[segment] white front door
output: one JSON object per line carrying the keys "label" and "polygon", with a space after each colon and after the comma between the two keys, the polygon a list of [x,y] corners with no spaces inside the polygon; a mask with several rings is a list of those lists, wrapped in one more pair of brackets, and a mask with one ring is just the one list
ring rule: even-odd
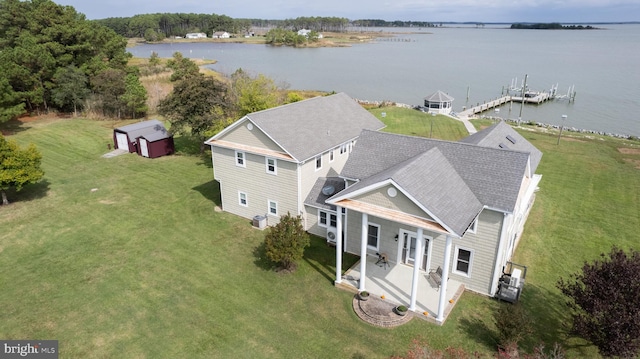
{"label": "white front door", "polygon": [[147,140],[143,138],[140,138],[139,140],[141,152],[141,155],[144,157],[149,157],[148,146]]}
{"label": "white front door", "polygon": [[[402,259],[403,263],[413,266],[415,262],[416,254],[416,247],[417,235],[415,232],[411,232],[403,230],[400,230],[400,235],[403,240],[402,255]],[[428,258],[429,238],[425,238],[425,244],[423,249],[424,251],[421,255],[423,256],[421,264],[421,269],[426,271],[426,267]]]}
{"label": "white front door", "polygon": [[127,136],[125,133],[117,132],[116,131],[116,136],[117,148],[120,149],[124,149],[128,151],[129,151]]}

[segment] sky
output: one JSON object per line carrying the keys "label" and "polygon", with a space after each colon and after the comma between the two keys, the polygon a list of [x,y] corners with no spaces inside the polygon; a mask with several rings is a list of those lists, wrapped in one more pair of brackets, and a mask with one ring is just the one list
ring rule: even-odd
{"label": "sky", "polygon": [[138,14],[155,13],[200,13],[224,15],[234,18],[287,19],[316,16],[327,17],[343,17],[351,20],[366,19],[441,22],[502,22],[506,23],[521,22],[549,22],[572,23],[601,22],[621,22],[640,21],[640,1],[636,0],[321,0],[232,0],[222,1],[188,0],[54,0],[57,4],[73,6],[77,11],[86,15],[88,19],[100,19],[110,17],[130,17]]}

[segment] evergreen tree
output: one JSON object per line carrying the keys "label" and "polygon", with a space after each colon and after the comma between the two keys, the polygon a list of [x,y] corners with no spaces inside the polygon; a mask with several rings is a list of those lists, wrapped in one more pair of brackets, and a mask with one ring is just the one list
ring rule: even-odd
{"label": "evergreen tree", "polygon": [[289,213],[281,217],[279,223],[269,229],[264,241],[267,258],[272,261],[278,264],[282,269],[291,270],[295,269],[298,261],[302,259],[305,248],[310,245],[310,240],[302,225],[302,220],[301,216],[293,216]]}

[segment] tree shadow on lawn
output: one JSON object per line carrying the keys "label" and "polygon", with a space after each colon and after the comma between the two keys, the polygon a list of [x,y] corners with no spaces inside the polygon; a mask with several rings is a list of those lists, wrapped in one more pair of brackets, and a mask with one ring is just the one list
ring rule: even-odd
{"label": "tree shadow on lawn", "polygon": [[13,119],[0,124],[0,133],[6,137],[28,130],[29,128],[28,126],[24,126],[25,122],[18,119]]}
{"label": "tree shadow on lawn", "polygon": [[194,187],[192,189],[201,193],[204,197],[212,202],[217,206],[221,206],[221,201],[220,186],[219,182],[215,180],[210,181]]}
{"label": "tree shadow on lawn", "polygon": [[270,271],[275,269],[277,267],[266,257],[266,250],[265,243],[261,242],[258,246],[254,248],[253,253],[254,259],[255,257],[254,263],[257,267],[266,271]]}
{"label": "tree shadow on lawn", "polygon": [[34,184],[30,184],[23,187],[21,191],[16,191],[15,188],[11,188],[5,191],[10,204],[16,202],[25,202],[40,199],[46,197],[49,190],[50,183],[46,178]]}
{"label": "tree shadow on lawn", "polygon": [[[328,245],[325,238],[320,237],[313,235],[311,235],[310,247],[305,250],[303,260],[324,277],[333,285],[335,280],[335,272],[336,248]],[[343,253],[342,260],[342,265],[343,271],[348,269],[357,262],[359,257],[347,253]]]}
{"label": "tree shadow on lawn", "polygon": [[[571,320],[565,305],[563,297],[544,288],[532,284],[528,284],[524,287],[519,305],[522,305],[531,321],[531,328],[533,332],[519,345],[525,352],[533,353],[535,347],[544,344],[545,348],[552,348],[555,343],[565,344],[570,335],[566,323]],[[496,350],[499,344],[499,335],[495,327],[478,318],[462,318],[459,322],[469,338],[473,338],[477,342],[491,350]],[[490,320],[494,322],[498,305],[492,311]],[[513,305],[503,301],[500,305]]]}

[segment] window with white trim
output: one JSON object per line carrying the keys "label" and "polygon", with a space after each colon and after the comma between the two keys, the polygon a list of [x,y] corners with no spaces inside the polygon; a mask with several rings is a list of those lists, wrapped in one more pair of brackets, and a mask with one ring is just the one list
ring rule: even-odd
{"label": "window with white trim", "polygon": [[369,223],[368,225],[367,240],[367,244],[368,248],[376,250],[380,249],[379,248],[380,226],[376,224]]}
{"label": "window with white trim", "polygon": [[277,203],[276,201],[268,200],[268,214],[278,216]]}
{"label": "window with white trim", "polygon": [[474,235],[477,231],[478,219],[476,216],[476,218],[472,224],[470,226],[468,230],[469,233],[474,233]]}
{"label": "window with white trim", "polygon": [[238,191],[239,204],[242,206],[247,207],[248,205],[248,198],[246,193]]}
{"label": "window with white trim", "polygon": [[340,154],[343,154],[348,152],[348,144],[342,144],[340,148]]}
{"label": "window with white trim", "polygon": [[245,152],[235,151],[235,156],[236,166],[245,167],[246,167],[245,158]]}
{"label": "window with white trim", "polygon": [[337,216],[335,213],[325,212],[327,211],[318,210],[318,225],[321,227],[337,227]]}
{"label": "window with white trim", "polygon": [[471,268],[473,259],[473,251],[468,249],[456,247],[455,249],[453,273],[467,277],[469,277],[471,272]]}
{"label": "window with white trim", "polygon": [[276,175],[277,173],[277,160],[273,158],[270,158],[266,157],[265,160],[266,169],[266,173]]}
{"label": "window with white trim", "polygon": [[329,154],[329,162],[333,162],[334,160],[334,152],[336,151],[332,150],[331,150]]}
{"label": "window with white trim", "polygon": [[322,155],[320,155],[315,158],[315,168],[316,170],[320,170],[322,167]]}

